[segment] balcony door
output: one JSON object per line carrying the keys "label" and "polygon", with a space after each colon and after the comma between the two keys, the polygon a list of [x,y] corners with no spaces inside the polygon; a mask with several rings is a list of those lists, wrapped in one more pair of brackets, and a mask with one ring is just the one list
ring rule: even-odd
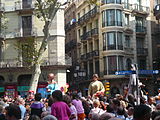
{"label": "balcony door", "polygon": [[22,26],[23,36],[31,36],[32,30],[32,17],[30,16],[22,16]]}
{"label": "balcony door", "polygon": [[22,0],[22,5],[23,9],[27,9],[31,8],[32,0]]}

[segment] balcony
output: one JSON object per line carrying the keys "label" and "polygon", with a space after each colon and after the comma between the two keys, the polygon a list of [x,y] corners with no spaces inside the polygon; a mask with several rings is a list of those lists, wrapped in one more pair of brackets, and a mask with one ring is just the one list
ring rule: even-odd
{"label": "balcony", "polygon": [[91,35],[94,36],[98,35],[98,28],[93,28],[91,31]]}
{"label": "balcony", "polygon": [[87,57],[86,54],[82,54],[84,55],[81,55],[81,60],[84,61],[85,61]]}
{"label": "balcony", "polygon": [[69,24],[68,22],[65,26],[65,31],[68,31],[74,28],[75,26],[76,28],[76,22],[73,22],[72,25],[70,21]]}
{"label": "balcony", "polygon": [[144,14],[149,14],[150,10],[149,12],[149,7],[144,6],[136,4],[132,4],[132,12]]}
{"label": "balcony", "polygon": [[125,9],[132,10],[132,4],[127,3],[123,3],[123,8]]}
{"label": "balcony", "polygon": [[99,51],[98,50],[94,50],[92,53],[92,57],[96,57],[99,56]]}
{"label": "balcony", "polygon": [[[23,64],[25,63],[21,60],[15,59],[0,59],[0,68],[4,68],[17,67],[29,67],[27,65],[29,64]],[[46,57],[47,58],[43,58],[41,65],[41,66],[45,66],[58,65],[71,65],[72,63],[72,61],[70,57],[65,57],[65,59],[63,60],[60,59],[56,60],[52,60]]]}
{"label": "balcony", "polygon": [[86,34],[86,39],[91,39],[91,31],[88,31]]}
{"label": "balcony", "polygon": [[133,34],[133,28],[129,25],[125,25],[124,28],[124,32],[129,34]]}
{"label": "balcony", "polygon": [[88,22],[91,18],[95,17],[98,12],[99,14],[99,10],[98,7],[95,7],[88,12],[78,19],[78,25],[82,25],[84,22]]}
{"label": "balcony", "polygon": [[0,59],[0,68],[4,68],[15,67],[23,67],[23,66],[22,62],[17,59]]}
{"label": "balcony", "polygon": [[137,55],[142,56],[140,55],[146,56],[148,53],[148,49],[146,48],[137,48]]}
{"label": "balcony", "polygon": [[136,26],[136,30],[137,34],[146,34],[147,30],[146,32],[146,27],[142,26]]}
{"label": "balcony", "polygon": [[16,3],[15,1],[15,11],[18,11],[20,15],[21,14],[33,14],[33,11],[35,7],[34,4],[31,4],[33,3],[28,1],[26,2],[17,1]]}
{"label": "balcony", "polygon": [[91,59],[95,57],[98,57],[99,55],[99,51],[98,50],[94,50],[94,51],[86,53],[87,54],[81,55],[81,60],[86,60]]}
{"label": "balcony", "polygon": [[80,36],[81,40],[82,41],[86,41],[87,36],[85,32],[84,34]]}
{"label": "balcony", "polygon": [[19,29],[21,28],[15,29],[15,37],[19,37],[17,38],[22,37],[26,37],[37,36],[37,28],[33,27],[34,28],[25,28]]}
{"label": "balcony", "polygon": [[133,54],[134,49],[131,47],[126,47],[125,45],[124,50],[125,52],[129,54]]}

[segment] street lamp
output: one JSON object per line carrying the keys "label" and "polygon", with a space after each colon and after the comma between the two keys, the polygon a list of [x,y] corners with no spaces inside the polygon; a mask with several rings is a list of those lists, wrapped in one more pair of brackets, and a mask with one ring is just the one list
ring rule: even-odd
{"label": "street lamp", "polygon": [[83,81],[86,75],[86,72],[83,68],[82,70],[78,64],[75,68],[74,74],[76,85],[77,89],[78,87],[79,83],[82,79]]}

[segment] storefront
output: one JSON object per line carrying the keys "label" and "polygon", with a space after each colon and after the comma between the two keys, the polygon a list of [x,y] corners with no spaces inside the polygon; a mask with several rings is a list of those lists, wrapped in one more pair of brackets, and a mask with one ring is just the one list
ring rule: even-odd
{"label": "storefront", "polygon": [[6,96],[10,98],[14,98],[18,95],[17,88],[15,85],[9,85],[5,87],[5,96]]}
{"label": "storefront", "polygon": [[28,92],[30,87],[28,86],[18,86],[17,89],[19,95],[24,98],[27,97]]}

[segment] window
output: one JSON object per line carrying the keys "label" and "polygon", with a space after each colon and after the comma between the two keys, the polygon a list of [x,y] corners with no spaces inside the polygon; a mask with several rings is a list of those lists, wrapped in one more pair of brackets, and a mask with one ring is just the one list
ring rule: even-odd
{"label": "window", "polygon": [[142,17],[136,17],[136,32],[145,32],[144,22],[144,18]]}
{"label": "window", "polygon": [[99,50],[99,40],[95,40],[94,45],[95,50]]}
{"label": "window", "polygon": [[87,52],[87,45],[85,44],[83,49],[83,53],[86,54]]}
{"label": "window", "polygon": [[144,48],[144,38],[138,37],[136,39],[137,43],[136,41],[137,45],[136,43],[137,48]]}
{"label": "window", "polygon": [[89,23],[89,29],[87,30],[91,31],[92,29],[92,23]]}
{"label": "window", "polygon": [[117,20],[117,24],[115,25],[119,26],[122,26],[122,11],[120,10],[116,10],[116,19],[114,20]]}
{"label": "window", "polygon": [[81,33],[80,28],[78,31],[78,37],[80,40]]}
{"label": "window", "polygon": [[78,13],[78,20],[80,17],[80,13]]}
{"label": "window", "polygon": [[108,74],[114,74],[117,69],[117,63],[116,56],[109,56],[108,59]]}
{"label": "window", "polygon": [[123,56],[118,56],[118,71],[120,71],[124,70],[123,65]]}
{"label": "window", "polygon": [[129,24],[129,14],[125,14],[125,25],[128,26]]}
{"label": "window", "polygon": [[116,10],[112,9],[110,10],[106,10],[102,12],[102,27],[111,26],[122,26],[122,11],[120,10]]}
{"label": "window", "polygon": [[31,8],[32,0],[22,0],[22,7],[25,8]]}
{"label": "window", "polygon": [[22,16],[22,26],[23,32],[23,36],[27,36],[31,35],[32,31],[32,16]]}
{"label": "window", "polygon": [[131,70],[131,64],[132,62],[130,58],[129,57],[126,61],[126,68],[127,70]]}
{"label": "window", "polygon": [[115,50],[116,48],[116,39],[115,32],[108,32],[107,35],[107,44],[108,50]]}
{"label": "window", "polygon": [[117,44],[118,50],[123,50],[123,46],[122,37],[122,32],[117,32]]}
{"label": "window", "polygon": [[95,61],[95,73],[98,74],[99,74],[99,61],[97,61],[99,60]]}
{"label": "window", "polygon": [[125,57],[121,56],[107,56],[105,57],[104,58],[104,66],[105,74],[115,74],[116,71],[120,71],[124,69],[123,58]]}
{"label": "window", "polygon": [[145,70],[146,68],[146,59],[142,58],[138,58],[138,69],[141,70]]}
{"label": "window", "polygon": [[95,24],[95,28],[98,28],[99,24],[98,26],[98,19],[96,19]]}
{"label": "window", "polygon": [[126,35],[125,38],[125,47],[130,48],[131,46],[130,36]]}
{"label": "window", "polygon": [[123,50],[123,33],[121,32],[106,32],[108,33],[103,33],[103,50]]}
{"label": "window", "polygon": [[93,74],[93,62],[91,61],[89,61],[89,77],[91,78]]}

